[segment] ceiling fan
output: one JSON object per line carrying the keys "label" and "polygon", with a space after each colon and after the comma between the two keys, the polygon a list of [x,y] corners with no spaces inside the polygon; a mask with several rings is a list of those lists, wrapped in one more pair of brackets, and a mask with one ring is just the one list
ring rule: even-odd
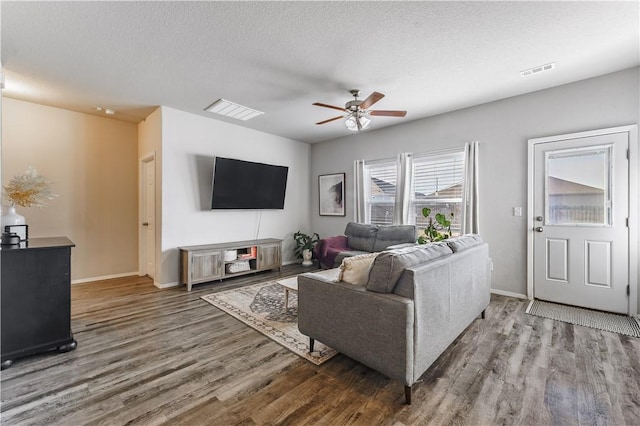
{"label": "ceiling fan", "polygon": [[335,117],[316,123],[316,125],[324,124],[346,117],[345,125],[351,132],[356,132],[367,128],[371,121],[367,116],[382,116],[405,117],[408,111],[390,110],[370,110],[369,108],[382,99],[385,95],[375,91],[364,100],[358,100],[360,90],[354,89],[349,92],[354,96],[354,100],[346,102],[345,107],[340,107],[317,102],[312,105],[340,110],[347,114]]}

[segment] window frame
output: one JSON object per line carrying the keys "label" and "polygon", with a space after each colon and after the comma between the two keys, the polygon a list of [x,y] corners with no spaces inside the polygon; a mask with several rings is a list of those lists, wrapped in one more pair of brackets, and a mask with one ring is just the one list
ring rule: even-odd
{"label": "window frame", "polygon": [[[384,225],[389,225],[397,223],[397,211],[396,206],[398,195],[398,187],[397,183],[399,166],[396,158],[392,157],[365,162],[363,166],[364,182],[364,198],[363,202],[364,210],[364,223],[372,224],[373,217],[372,210],[373,206],[378,206],[391,205],[392,209],[391,220],[383,222],[376,221],[375,224]],[[386,182],[395,186],[393,196],[385,193],[386,196],[393,198],[390,200],[372,200],[373,196],[371,192],[372,184],[372,180],[371,176],[372,170],[386,168],[395,168],[395,182]],[[384,192],[384,189],[379,189]]]}
{"label": "window frame", "polygon": [[[438,204],[455,204],[454,208],[455,212],[452,230],[461,233],[463,225],[463,216],[465,197],[465,174],[467,173],[465,147],[413,154],[409,153],[401,153],[396,156],[367,161],[361,160],[362,174],[362,192],[355,191],[358,198],[356,202],[363,210],[360,216],[361,221],[368,224],[391,225],[397,225],[410,224],[417,225],[420,230],[425,228],[416,219],[418,214],[415,210],[417,205],[414,188],[417,179],[415,175],[416,169],[416,164],[434,159],[451,157],[452,162],[457,162],[459,180],[454,186],[459,184],[460,188],[453,199],[430,200],[433,205],[434,201]],[[371,171],[386,166],[390,168],[395,168],[395,181],[390,182],[395,188],[393,198],[379,201],[372,200],[371,189]],[[393,205],[391,219],[383,221],[377,220],[372,210],[375,205]],[[356,174],[358,166],[356,161]]]}
{"label": "window frame", "polygon": [[[432,211],[431,217],[435,218],[436,213],[443,213],[449,218],[449,213],[454,213],[451,229],[453,235],[461,235],[463,223],[465,184],[465,152],[464,148],[417,154],[412,156],[409,190],[408,195],[408,219],[407,223],[417,225],[420,232],[426,228],[426,220],[418,210],[418,206],[429,207]],[[434,177],[428,179],[435,179],[435,184],[428,185],[424,182],[424,178],[416,176],[417,166],[425,163],[432,163],[427,166],[429,172],[433,173],[433,169],[441,169],[445,167],[450,170],[444,171]],[[417,200],[416,194],[426,187],[432,187],[422,203]],[[446,194],[439,199],[438,192]],[[419,181],[422,188],[416,187]],[[420,219],[424,219],[422,224]]]}

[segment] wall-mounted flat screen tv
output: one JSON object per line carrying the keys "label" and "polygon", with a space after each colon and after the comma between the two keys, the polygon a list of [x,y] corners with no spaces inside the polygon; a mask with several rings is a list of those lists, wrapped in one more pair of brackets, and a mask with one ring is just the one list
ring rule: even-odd
{"label": "wall-mounted flat screen tv", "polygon": [[214,162],[211,209],[283,209],[285,198],[288,171],[288,167],[246,161],[221,157],[215,157]]}

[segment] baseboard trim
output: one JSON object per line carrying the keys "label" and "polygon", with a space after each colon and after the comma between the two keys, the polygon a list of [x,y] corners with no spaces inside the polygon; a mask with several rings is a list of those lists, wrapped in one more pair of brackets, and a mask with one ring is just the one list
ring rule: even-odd
{"label": "baseboard trim", "polygon": [[180,285],[180,283],[178,282],[163,283],[159,283],[154,280],[154,286],[156,286],[158,288],[163,289],[167,288],[176,287]]}
{"label": "baseboard trim", "polygon": [[97,281],[119,278],[133,276],[139,276],[139,271],[125,273],[109,275],[95,277],[72,280],[71,283],[72,285],[81,284]]}
{"label": "baseboard trim", "polygon": [[517,293],[501,290],[495,289],[491,289],[491,293],[504,296],[517,298],[522,299],[528,299],[528,297],[524,294]]}

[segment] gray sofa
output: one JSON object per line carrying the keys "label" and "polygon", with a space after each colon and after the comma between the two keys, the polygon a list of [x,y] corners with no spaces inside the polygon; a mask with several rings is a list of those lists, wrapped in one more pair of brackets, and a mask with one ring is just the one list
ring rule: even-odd
{"label": "gray sofa", "polygon": [[315,248],[315,253],[321,267],[329,268],[338,267],[344,258],[365,253],[379,252],[391,248],[397,248],[408,245],[415,245],[417,237],[417,228],[413,225],[378,225],[349,222],[346,227],[343,236],[339,236],[321,239]]}
{"label": "gray sofa", "polygon": [[368,280],[365,285],[356,285],[336,280],[339,270],[301,274],[298,279],[298,329],[313,341],[317,340],[405,385],[406,404],[411,404],[411,387],[456,338],[481,314],[482,318],[490,300],[490,262],[488,247],[479,236],[470,234],[441,242],[380,252],[370,266]]}

